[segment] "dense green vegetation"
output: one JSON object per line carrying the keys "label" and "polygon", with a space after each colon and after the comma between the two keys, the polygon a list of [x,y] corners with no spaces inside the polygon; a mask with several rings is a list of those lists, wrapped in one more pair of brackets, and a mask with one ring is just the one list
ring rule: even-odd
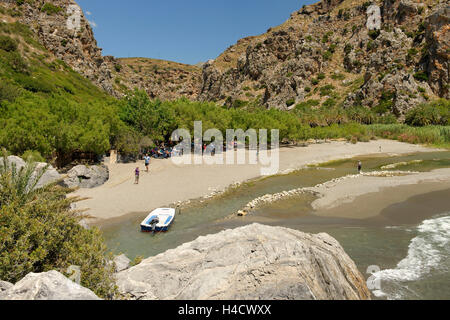
{"label": "dense green vegetation", "polygon": [[[121,102],[121,119],[135,130],[135,134],[149,137],[153,142],[162,141],[168,141],[172,132],[178,128],[189,129],[192,135],[194,121],[202,120],[204,131],[213,128],[221,130],[224,136],[227,128],[240,128],[244,130],[251,128],[280,129],[280,139],[286,141],[304,141],[310,139],[322,139],[345,138],[354,141],[369,141],[377,136],[410,141],[414,143],[430,143],[444,144],[450,142],[449,136],[445,132],[428,134],[440,127],[414,128],[397,124],[397,118],[391,114],[379,114],[373,110],[360,106],[343,109],[331,98],[321,105],[318,100],[309,100],[299,104],[290,112],[272,109],[268,110],[262,107],[240,108],[226,108],[213,103],[201,102],[194,102],[184,99],[163,102],[149,99],[145,92],[137,91]],[[440,110],[439,117],[433,111],[427,125],[446,125],[444,118],[448,120],[449,104],[448,100],[440,100],[431,104],[420,106],[410,111],[406,119],[417,119],[410,124],[421,125],[416,114],[422,114],[419,110],[426,109]],[[407,136],[400,136],[403,132]],[[366,125],[379,124],[372,126]]]}
{"label": "dense green vegetation", "polygon": [[50,160],[58,160],[58,164],[63,165],[81,153],[99,155],[120,144],[120,139],[127,135],[128,129],[118,117],[118,105],[117,100],[109,96],[70,68],[62,61],[53,59],[35,40],[27,27],[18,23],[10,24],[0,23],[0,59],[0,137],[0,145],[12,153],[20,155],[27,150],[37,151],[44,157]]}
{"label": "dense green vegetation", "polygon": [[45,170],[41,170],[40,174],[32,175],[36,168],[34,164],[29,162],[24,168],[20,169],[6,160],[6,152],[3,152],[3,158],[0,163],[0,279],[15,283],[31,272],[37,273],[56,270],[68,276],[67,270],[72,264],[81,268],[81,284],[90,289],[103,298],[114,298],[117,290],[114,283],[113,274],[113,265],[109,263],[111,256],[107,251],[99,230],[95,228],[88,230],[78,225],[81,217],[70,210],[70,204],[78,199],[65,197],[71,190],[52,184],[38,189],[34,188]]}
{"label": "dense green vegetation", "polygon": [[434,102],[427,104],[422,104],[408,112],[406,116],[405,123],[409,125],[416,126],[441,125],[445,126],[450,124],[450,101],[445,99],[441,99]]}
{"label": "dense green vegetation", "polygon": [[46,3],[42,6],[41,11],[47,13],[49,15],[55,14],[60,12],[61,10],[62,12],[62,8],[56,6],[50,3]]}

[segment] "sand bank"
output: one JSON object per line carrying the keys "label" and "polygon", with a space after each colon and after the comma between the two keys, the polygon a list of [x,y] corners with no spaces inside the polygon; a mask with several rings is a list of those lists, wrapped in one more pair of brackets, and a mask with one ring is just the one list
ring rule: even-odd
{"label": "sand bank", "polygon": [[[81,189],[75,192],[75,195],[90,198],[77,204],[77,209],[88,209],[87,213],[96,219],[109,219],[121,216],[131,212],[145,212],[157,207],[165,206],[174,203],[207,196],[215,192],[221,192],[231,185],[260,177],[260,166],[247,164],[243,165],[176,165],[170,160],[157,160],[153,159],[150,168],[150,173],[145,173],[143,162],[128,164],[118,164],[108,165],[110,172],[110,180],[102,186],[94,189]],[[366,143],[353,144],[335,141],[328,143],[311,145],[307,147],[292,147],[280,149],[280,173],[285,173],[312,164],[367,155],[381,154],[390,156],[410,153],[438,151],[430,148],[387,140],[379,140]],[[137,166],[141,167],[141,177],[139,186],[134,184],[134,170]],[[343,194],[340,198],[334,199],[327,197],[322,198],[321,206],[326,206],[328,201],[337,201],[341,198],[345,198]],[[357,197],[358,191],[353,191]],[[365,192],[373,192],[369,190]]]}
{"label": "sand bank", "polygon": [[[414,202],[415,207],[412,211],[413,206],[409,205],[408,210],[397,206],[404,202],[410,203],[414,197],[430,194],[444,194],[450,190],[450,168],[446,169],[438,169],[431,172],[425,172],[406,176],[377,178],[364,176],[354,179],[343,181],[327,188],[316,188],[316,191],[320,192],[322,197],[314,201],[312,205],[315,210],[315,214],[325,217],[339,217],[357,219],[364,219],[382,216],[393,218],[395,209],[402,212],[410,211],[407,219],[402,219],[402,223],[407,220],[411,222],[411,217],[416,216],[422,216],[427,217],[431,216],[430,212],[436,214],[450,209],[450,192],[444,197],[434,197],[432,202],[423,202],[423,206],[418,201]],[[386,211],[386,208],[390,208],[389,214],[383,215]],[[423,220],[417,219],[418,223]]]}

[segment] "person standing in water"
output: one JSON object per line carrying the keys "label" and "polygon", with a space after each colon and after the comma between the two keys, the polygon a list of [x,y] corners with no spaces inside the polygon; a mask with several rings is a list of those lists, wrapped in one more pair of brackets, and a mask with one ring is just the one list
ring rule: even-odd
{"label": "person standing in water", "polygon": [[362,165],[361,161],[358,161],[358,173],[361,174],[362,166]]}
{"label": "person standing in water", "polygon": [[139,180],[140,172],[139,167],[136,167],[135,172],[135,184],[139,184]]}
{"label": "person standing in water", "polygon": [[144,157],[145,165],[147,174],[149,171],[150,157],[147,153]]}

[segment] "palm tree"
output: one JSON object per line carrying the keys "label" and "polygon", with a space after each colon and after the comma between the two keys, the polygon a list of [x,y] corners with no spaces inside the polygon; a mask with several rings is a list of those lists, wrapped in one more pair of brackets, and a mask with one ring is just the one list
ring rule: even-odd
{"label": "palm tree", "polygon": [[38,183],[48,168],[48,165],[40,169],[37,169],[36,163],[30,161],[26,162],[24,166],[18,166],[16,163],[9,160],[5,148],[1,151],[3,156],[0,160],[0,207],[5,204],[15,201],[20,205],[22,205],[31,199],[35,198],[38,193],[47,192],[47,187],[39,188],[36,187]]}

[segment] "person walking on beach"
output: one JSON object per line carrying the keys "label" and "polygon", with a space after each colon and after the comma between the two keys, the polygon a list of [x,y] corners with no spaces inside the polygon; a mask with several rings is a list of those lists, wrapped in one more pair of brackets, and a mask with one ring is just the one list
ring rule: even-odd
{"label": "person walking on beach", "polygon": [[358,161],[358,173],[361,174],[362,166],[362,165],[361,161]]}
{"label": "person walking on beach", "polygon": [[135,184],[139,184],[139,180],[140,172],[139,167],[136,167],[135,172]]}
{"label": "person walking on beach", "polygon": [[147,174],[149,171],[150,157],[147,153],[144,157],[145,165]]}

